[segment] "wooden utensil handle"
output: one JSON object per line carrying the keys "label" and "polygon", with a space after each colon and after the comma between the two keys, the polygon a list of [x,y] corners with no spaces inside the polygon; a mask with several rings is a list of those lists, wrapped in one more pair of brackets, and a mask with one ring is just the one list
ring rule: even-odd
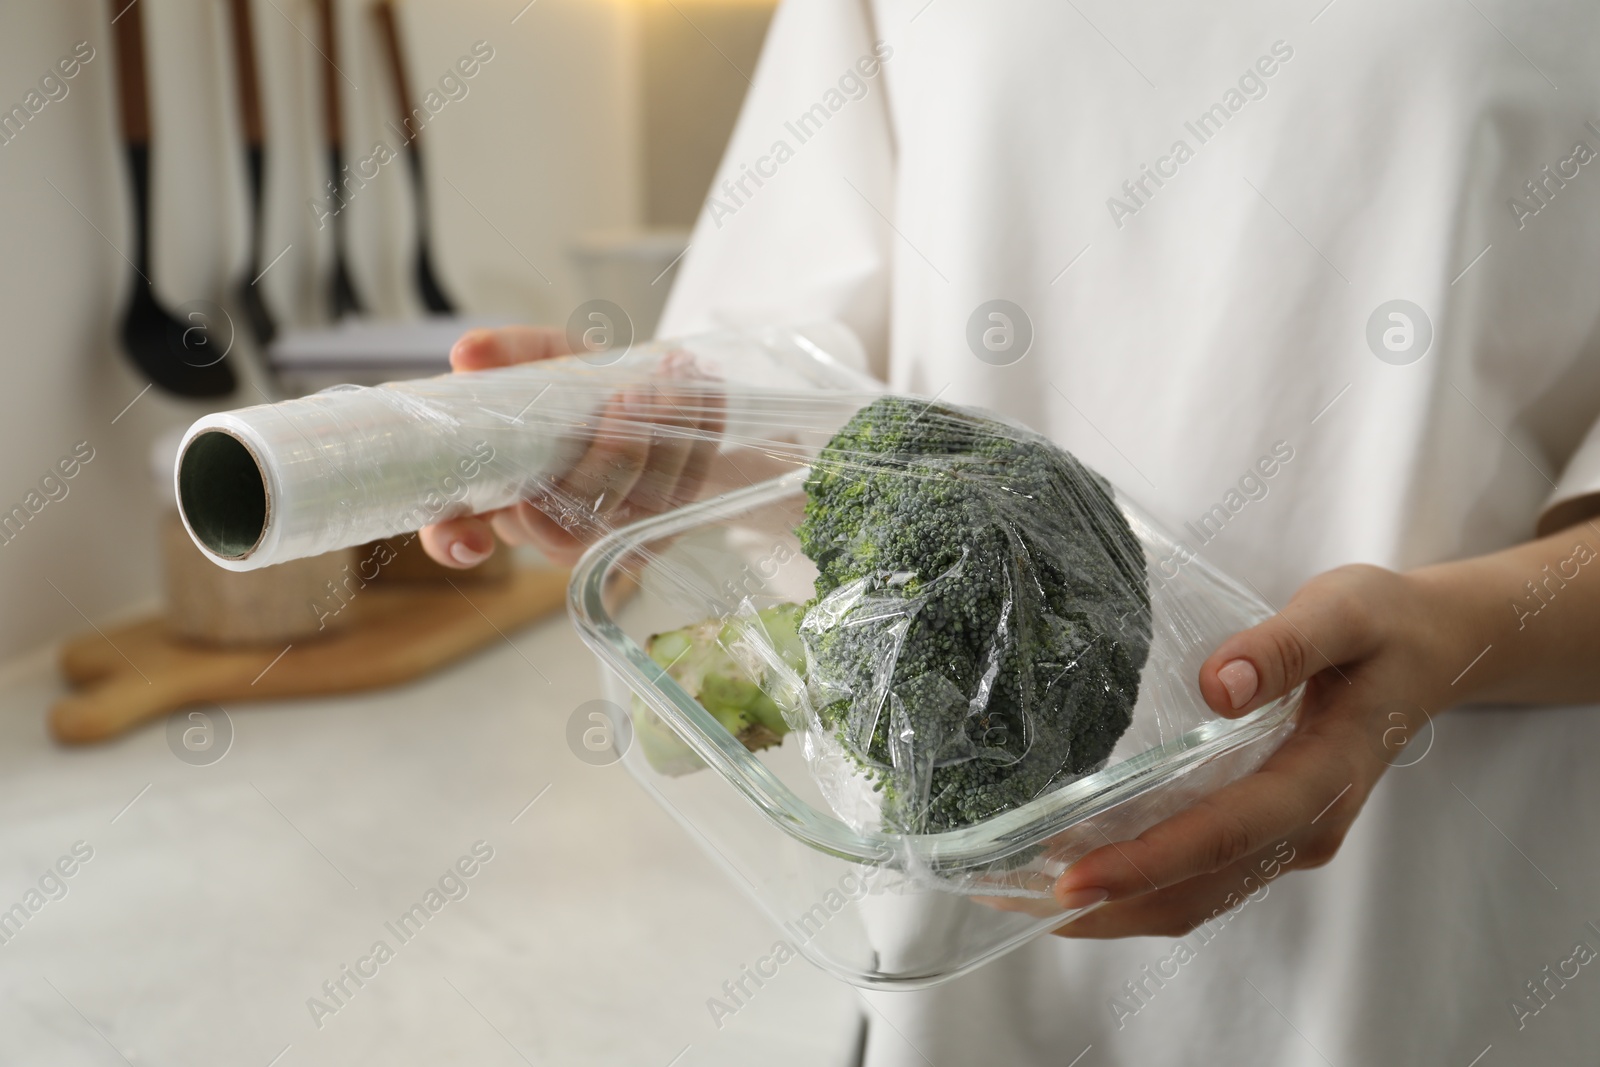
{"label": "wooden utensil handle", "polygon": [[330,147],[337,148],[342,144],[342,105],[339,81],[342,76],[338,69],[338,45],[336,0],[317,0],[320,18],[323,56],[325,60],[323,80],[326,136]]}
{"label": "wooden utensil handle", "polygon": [[251,147],[262,146],[265,136],[258,67],[253,32],[250,0],[231,0],[230,8],[241,111],[246,141]]}
{"label": "wooden utensil handle", "polygon": [[137,0],[110,0],[119,83],[119,109],[124,140],[131,145],[147,145],[150,139],[150,127],[142,7]]}
{"label": "wooden utensil handle", "polygon": [[374,6],[374,15],[377,21],[394,81],[397,100],[402,112],[402,128],[407,136],[408,143],[416,138],[421,129],[411,127],[415,112],[409,91],[406,67],[394,5],[386,0],[382,0]]}

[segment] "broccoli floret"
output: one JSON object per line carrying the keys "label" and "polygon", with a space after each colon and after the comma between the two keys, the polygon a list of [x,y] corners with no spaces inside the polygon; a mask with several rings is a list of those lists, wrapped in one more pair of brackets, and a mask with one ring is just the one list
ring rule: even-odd
{"label": "broccoli floret", "polygon": [[1112,500],[1107,484],[1039,435],[969,412],[901,397],[884,397],[860,411],[822,451],[805,486],[808,504],[798,537],[820,573],[801,631],[810,657],[809,678],[821,720],[883,791],[885,824],[905,832],[938,832],[976,822],[1027,802],[1067,777],[1088,771],[1105,760],[1128,726],[1151,636],[1151,610],[1142,547]]}
{"label": "broccoli floret", "polygon": [[[901,397],[884,397],[859,411],[821,452],[807,481],[805,517],[797,530],[803,550],[818,568],[814,599],[805,606],[785,662],[800,651],[810,703],[849,757],[882,792],[884,825],[900,832],[937,832],[968,825],[1011,809],[1104,762],[1129,724],[1151,638],[1151,608],[1142,547],[1115,505],[1105,482],[1041,436],[972,412]],[[725,668],[750,686],[749,671],[725,655],[696,677],[702,693]],[[687,647],[663,634],[652,642],[652,657]]]}

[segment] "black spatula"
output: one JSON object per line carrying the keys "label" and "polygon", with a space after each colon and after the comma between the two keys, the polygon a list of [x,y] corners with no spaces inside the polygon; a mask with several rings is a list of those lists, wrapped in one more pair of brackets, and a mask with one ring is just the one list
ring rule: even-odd
{"label": "black spatula", "polygon": [[245,312],[258,343],[265,348],[277,333],[276,322],[257,283],[262,272],[261,258],[264,221],[263,199],[265,162],[264,151],[265,137],[259,78],[256,62],[249,0],[231,0],[230,9],[242,120],[246,144],[246,164],[249,189],[250,229],[247,268],[238,290],[238,300]]}
{"label": "black spatula", "polygon": [[331,314],[336,319],[364,312],[364,307],[348,270],[343,214],[342,109],[339,81],[343,76],[338,69],[337,18],[333,0],[319,0],[319,6],[325,63],[323,82],[328,159],[334,193],[333,202],[340,205],[333,213],[332,223],[333,229],[334,262],[329,294]]}
{"label": "black spatula", "polygon": [[414,109],[408,85],[403,51],[393,5],[386,0],[376,5],[374,12],[387,50],[396,88],[397,98],[405,117],[400,130],[413,183],[417,240],[414,273],[418,291],[429,312],[441,314],[454,314],[455,306],[440,283],[431,261],[428,206],[421,153],[417,140],[421,128],[412,128],[410,124],[417,113]]}
{"label": "black spatula", "polygon": [[114,26],[118,65],[121,120],[134,194],[134,263],[137,275],[121,332],[124,349],[143,374],[157,386],[177,396],[193,398],[219,397],[233,392],[237,378],[226,360],[226,348],[231,338],[231,329],[213,321],[213,314],[199,310],[179,320],[159,303],[150,280],[149,228],[151,188],[150,165],[150,131],[142,11],[137,3],[121,6],[121,0],[113,0]]}

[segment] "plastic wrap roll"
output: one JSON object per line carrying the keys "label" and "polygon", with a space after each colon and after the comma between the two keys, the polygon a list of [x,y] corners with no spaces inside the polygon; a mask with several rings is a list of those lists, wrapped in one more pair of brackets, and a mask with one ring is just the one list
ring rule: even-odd
{"label": "plastic wrap roll", "polygon": [[[191,538],[210,559],[229,570],[246,571],[391,536],[456,516],[493,510],[530,498],[542,499],[552,513],[600,511],[606,502],[563,495],[562,475],[600,441],[660,444],[675,439],[701,447],[725,449],[768,436],[775,420],[787,428],[790,439],[811,424],[823,439],[855,409],[851,403],[828,401],[828,390],[865,381],[829,356],[806,332],[721,333],[636,347],[623,354],[601,353],[372,387],[340,386],[303,398],[208,415],[194,423],[181,442],[174,476],[181,515]],[[811,329],[836,351],[853,344],[852,338]]]}

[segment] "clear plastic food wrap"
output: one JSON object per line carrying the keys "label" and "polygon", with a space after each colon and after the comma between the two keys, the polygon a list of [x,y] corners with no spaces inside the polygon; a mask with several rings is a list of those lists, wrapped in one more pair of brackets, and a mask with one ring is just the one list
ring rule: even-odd
{"label": "clear plastic food wrap", "polygon": [[1102,765],[1130,723],[1151,638],[1151,608],[1143,549],[1104,480],[1038,434],[982,413],[907,397],[883,396],[863,406],[810,462],[799,547],[817,568],[814,595],[806,602],[743,611],[734,621],[656,636],[651,653],[697,696],[729,710],[744,706],[751,721],[739,734],[752,747],[773,743],[789,728],[801,733],[818,782],[837,812],[860,828],[926,835],[968,826],[1017,807]]}
{"label": "clear plastic food wrap", "polygon": [[729,332],[372,387],[338,386],[302,398],[210,414],[196,421],[182,438],[174,476],[181,515],[198,547],[220,567],[248,570],[361,544],[445,519],[533,500],[560,523],[592,539],[641,514],[658,512],[746,479],[738,471],[705,469],[712,453],[760,452],[772,427],[783,452],[813,447],[849,416],[847,386],[861,387],[866,380],[824,354],[818,340],[835,350],[856,344],[843,329],[824,323],[804,331],[773,331],[759,335]]}
{"label": "clear plastic food wrap", "polygon": [[[1197,668],[1221,639],[1268,616],[1268,607],[1183,547],[1113,485],[1040,435],[1007,419],[948,403],[889,394],[830,355],[853,344],[840,330],[707,335],[642,347],[613,360],[575,357],[372,389],[347,389],[203,419],[188,433],[176,474],[184,517],[200,546],[223,565],[246,568],[409,529],[426,521],[531,502],[558,527],[593,545],[574,573],[570,609],[582,636],[629,693],[633,746],[622,756],[632,772],[746,882],[777,921],[790,925],[845,876],[861,890],[838,919],[797,948],[849,980],[871,985],[922,984],[952,976],[1068,918],[1049,893],[1064,868],[1091,848],[1132,835],[1257,766],[1291,729],[1299,692],[1236,720],[1216,716],[1198,695]],[[896,909],[888,931],[885,900],[932,894],[949,902]],[[618,588],[639,590],[624,607]]]}

